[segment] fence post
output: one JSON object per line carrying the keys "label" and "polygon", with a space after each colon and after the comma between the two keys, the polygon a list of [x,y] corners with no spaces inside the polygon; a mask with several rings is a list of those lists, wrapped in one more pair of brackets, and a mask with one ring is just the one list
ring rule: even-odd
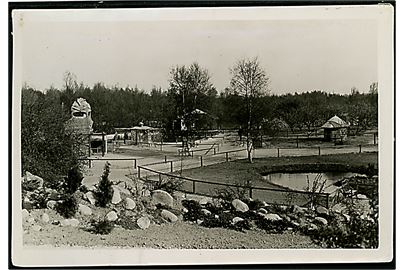
{"label": "fence post", "polygon": [[298,136],[297,134],[296,145],[297,143],[297,149],[299,147],[298,144]]}
{"label": "fence post", "polygon": [[373,142],[374,140],[374,145],[376,145],[376,133],[374,133],[374,137]]}
{"label": "fence post", "polygon": [[277,157],[280,157],[280,150],[281,149],[277,148]]}
{"label": "fence post", "polygon": [[318,147],[318,155],[321,155],[321,149],[322,148]]}
{"label": "fence post", "polygon": [[134,169],[138,168],[137,167],[137,161],[138,160],[134,159]]}
{"label": "fence post", "polygon": [[92,165],[91,160],[92,159],[87,160],[89,161],[89,167],[90,169]]}
{"label": "fence post", "polygon": [[362,151],[362,148],[360,143],[359,148],[359,153],[363,152]]}
{"label": "fence post", "polygon": [[216,155],[216,148],[213,148],[214,152],[214,155]]}
{"label": "fence post", "polygon": [[253,189],[251,186],[249,189],[249,196],[252,200],[253,198],[252,193]]}
{"label": "fence post", "polygon": [[165,163],[167,163],[167,156],[165,154]]}
{"label": "fence post", "polygon": [[226,162],[228,162],[228,152],[226,152]]}
{"label": "fence post", "polygon": [[138,165],[138,179],[140,179],[140,169],[141,169]]}
{"label": "fence post", "polygon": [[200,159],[201,167],[203,167],[203,156],[200,156]]}
{"label": "fence post", "polygon": [[170,171],[173,172],[173,161],[170,161],[171,166],[169,167],[171,167]]}
{"label": "fence post", "polygon": [[193,191],[192,189],[194,195],[195,193],[195,181],[192,181],[193,185]]}

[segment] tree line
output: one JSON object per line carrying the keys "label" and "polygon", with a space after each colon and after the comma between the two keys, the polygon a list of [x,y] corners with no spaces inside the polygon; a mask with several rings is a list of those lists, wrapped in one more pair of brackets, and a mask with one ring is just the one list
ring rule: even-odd
{"label": "tree line", "polygon": [[[58,160],[64,163],[58,165],[61,171],[72,165],[68,160],[74,158],[74,153],[69,152],[70,139],[64,135],[64,123],[70,116],[70,108],[74,100],[79,97],[85,98],[91,104],[94,131],[112,133],[116,127],[132,127],[142,122],[146,125],[162,127],[164,131],[164,139],[170,141],[196,130],[207,129],[243,129],[248,139],[248,154],[251,140],[256,129],[271,134],[277,129],[304,130],[312,130],[318,128],[333,115],[337,115],[355,126],[360,131],[378,125],[378,83],[371,83],[369,92],[363,93],[353,87],[350,94],[335,94],[319,91],[279,95],[272,95],[270,89],[270,78],[257,59],[240,59],[230,70],[230,86],[220,91],[212,84],[209,71],[195,62],[188,66],[175,66],[170,70],[168,90],[155,86],[148,92],[135,87],[108,86],[101,82],[89,86],[79,82],[75,75],[69,71],[64,74],[64,84],[62,88],[34,89],[26,84],[22,90],[22,122],[21,127],[22,137],[23,171],[30,169],[28,165],[39,161],[39,156],[50,155],[42,159],[41,168],[55,166],[54,160]],[[59,147],[69,154],[62,157]]]}

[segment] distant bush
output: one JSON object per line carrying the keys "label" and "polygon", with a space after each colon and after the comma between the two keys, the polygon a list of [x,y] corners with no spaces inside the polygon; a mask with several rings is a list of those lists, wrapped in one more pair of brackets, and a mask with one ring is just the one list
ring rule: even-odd
{"label": "distant bush", "polygon": [[103,174],[99,182],[96,186],[96,190],[93,192],[96,200],[96,205],[101,207],[105,207],[111,202],[113,195],[113,189],[112,187],[113,183],[109,180],[110,168],[110,163],[106,162]]}
{"label": "distant bush", "polygon": [[88,230],[91,232],[97,234],[105,235],[111,233],[114,227],[114,223],[110,221],[103,219],[101,220],[92,220],[90,223],[91,228]]}
{"label": "distant bush", "polygon": [[183,214],[183,217],[185,221],[197,221],[197,219],[202,219],[204,216],[201,205],[197,201],[193,200],[184,200],[183,199],[182,204],[188,211],[188,212]]}
{"label": "distant bush", "polygon": [[66,218],[70,218],[74,216],[78,209],[78,204],[75,197],[71,194],[67,194],[63,196],[61,201],[56,204],[56,206],[55,210],[62,216]]}

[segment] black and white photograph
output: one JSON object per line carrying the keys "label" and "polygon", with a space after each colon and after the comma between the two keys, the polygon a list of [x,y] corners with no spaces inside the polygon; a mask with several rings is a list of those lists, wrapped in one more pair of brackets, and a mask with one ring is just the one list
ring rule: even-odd
{"label": "black and white photograph", "polygon": [[360,5],[216,7],[159,7],[47,9],[14,7],[10,14],[12,23],[12,82],[11,261],[16,266],[198,265],[213,264],[390,263],[394,255],[394,111],[393,6],[389,4]]}

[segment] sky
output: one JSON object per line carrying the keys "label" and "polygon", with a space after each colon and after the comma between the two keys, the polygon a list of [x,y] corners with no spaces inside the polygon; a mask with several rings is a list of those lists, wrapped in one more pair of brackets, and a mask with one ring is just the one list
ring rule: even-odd
{"label": "sky", "polygon": [[367,92],[371,83],[377,81],[377,22],[368,19],[292,20],[220,20],[191,20],[103,21],[36,21],[25,23],[20,34],[22,61],[22,81],[37,89],[42,90],[53,86],[61,89],[63,82],[63,74],[67,71],[74,73],[78,81],[90,86],[97,82],[102,82],[109,86],[135,87],[148,91],[154,86],[167,89],[170,69],[177,65],[189,65],[195,61],[208,70],[213,84],[220,93],[228,85],[231,78],[229,70],[239,59],[257,57],[270,79],[271,94],[279,94],[319,90],[343,94],[350,93],[351,87],[356,87],[362,92]]}

